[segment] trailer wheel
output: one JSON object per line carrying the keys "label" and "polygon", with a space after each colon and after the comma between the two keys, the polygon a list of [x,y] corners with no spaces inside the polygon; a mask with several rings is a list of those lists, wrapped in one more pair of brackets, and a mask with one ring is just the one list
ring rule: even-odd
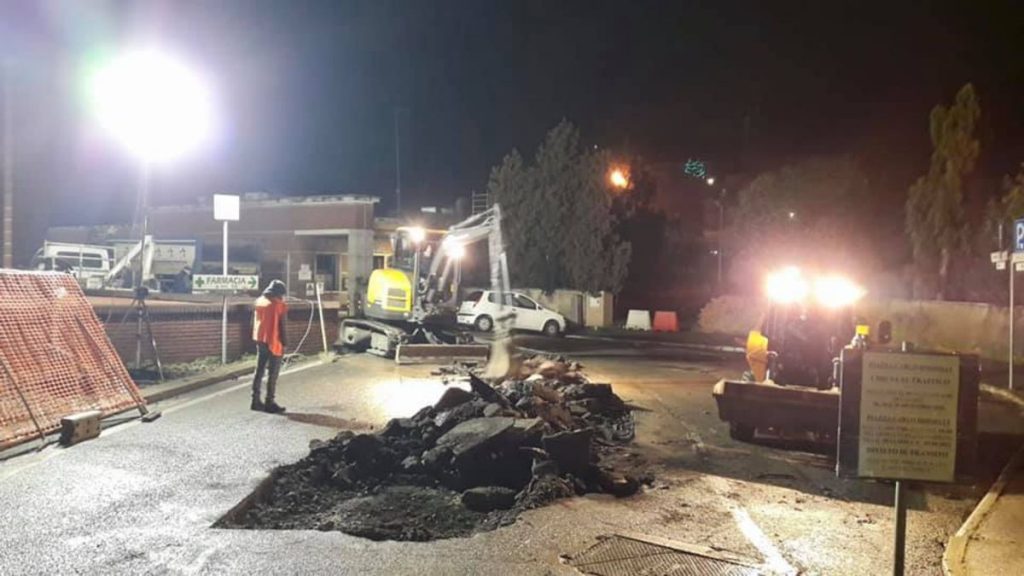
{"label": "trailer wheel", "polygon": [[755,431],[755,427],[754,426],[737,422],[730,422],[729,427],[729,434],[732,439],[743,442],[749,442],[753,440]]}

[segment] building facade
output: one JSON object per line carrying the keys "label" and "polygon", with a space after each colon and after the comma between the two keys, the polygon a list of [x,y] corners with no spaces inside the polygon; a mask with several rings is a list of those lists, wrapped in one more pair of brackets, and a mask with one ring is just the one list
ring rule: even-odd
{"label": "building facade", "polygon": [[[323,284],[324,298],[345,303],[359,278],[367,279],[372,269],[374,246],[374,209],[378,199],[367,196],[316,196],[273,198],[264,194],[246,194],[241,197],[239,221],[229,223],[229,273],[258,274],[262,286],[273,279],[282,279],[287,285],[291,296],[302,298],[311,295],[315,281]],[[214,220],[212,202],[208,201],[193,205],[155,207],[149,213],[149,232],[156,238],[194,238],[202,244],[202,257],[195,273],[220,273],[223,250],[222,223]]]}

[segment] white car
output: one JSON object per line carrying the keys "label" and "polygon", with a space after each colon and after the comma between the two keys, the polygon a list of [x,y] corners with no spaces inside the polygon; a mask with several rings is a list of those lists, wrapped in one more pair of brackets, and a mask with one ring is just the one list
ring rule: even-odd
{"label": "white car", "polygon": [[[550,336],[556,336],[565,332],[566,320],[564,316],[542,306],[530,298],[520,293],[511,292],[506,295],[508,304],[514,313],[513,329],[538,331]],[[457,320],[459,324],[470,325],[483,332],[490,332],[494,326],[494,320],[499,310],[497,294],[490,291],[474,291],[469,294],[462,303],[458,311]]]}

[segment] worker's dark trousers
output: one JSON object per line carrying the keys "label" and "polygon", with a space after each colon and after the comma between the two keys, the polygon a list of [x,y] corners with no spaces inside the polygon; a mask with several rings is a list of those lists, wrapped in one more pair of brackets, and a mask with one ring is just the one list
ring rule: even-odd
{"label": "worker's dark trousers", "polygon": [[266,403],[274,402],[277,381],[282,361],[282,357],[273,355],[266,344],[261,342],[257,342],[257,352],[258,356],[256,372],[252,384],[252,398],[259,400],[261,393],[261,386],[265,371],[269,370],[269,374],[267,384]]}

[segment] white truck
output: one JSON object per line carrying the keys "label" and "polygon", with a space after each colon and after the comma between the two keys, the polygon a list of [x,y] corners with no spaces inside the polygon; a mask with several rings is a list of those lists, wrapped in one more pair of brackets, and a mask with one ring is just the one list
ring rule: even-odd
{"label": "white truck", "polygon": [[113,265],[113,257],[112,248],[108,246],[55,242],[47,241],[34,255],[30,264],[30,269],[45,270],[54,270],[67,272],[74,276],[83,288],[92,289],[98,289],[102,288]]}
{"label": "white truck", "polygon": [[140,256],[145,260],[143,284],[160,291],[173,291],[180,288],[180,277],[183,273],[189,276],[196,262],[198,248],[195,240],[154,240],[149,235],[143,251],[138,240],[111,240],[109,246],[47,241],[36,253],[30,265],[32,269],[65,271],[72,274],[83,288],[93,290],[108,288],[131,288],[130,274],[134,267],[131,262]]}

